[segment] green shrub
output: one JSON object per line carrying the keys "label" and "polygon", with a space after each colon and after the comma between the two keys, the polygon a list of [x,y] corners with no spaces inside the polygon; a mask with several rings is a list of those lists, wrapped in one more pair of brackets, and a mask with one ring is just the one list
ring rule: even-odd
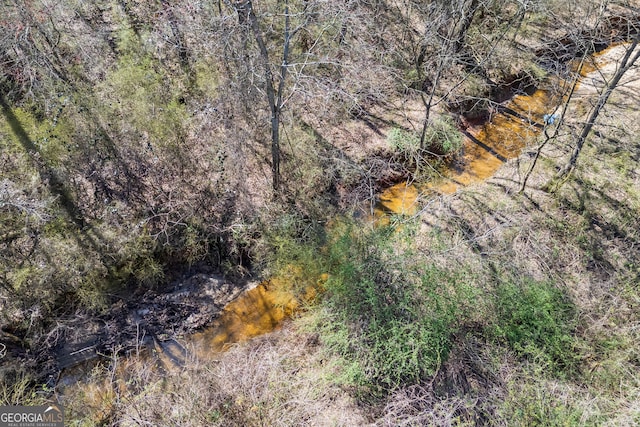
{"label": "green shrub", "polygon": [[425,138],[430,149],[445,155],[453,154],[461,149],[463,144],[463,137],[453,120],[450,116],[443,115],[433,119],[429,125]]}
{"label": "green shrub", "polygon": [[[394,157],[409,167],[417,177],[425,173],[431,173],[437,166],[438,156],[446,156],[454,154],[463,147],[463,138],[452,118],[448,116],[438,116],[431,120],[426,130],[424,144],[421,144],[419,133],[406,131],[400,128],[394,128],[389,131],[387,137],[387,143]],[[422,167],[427,161],[433,166],[426,168]]]}
{"label": "green shrub", "polygon": [[550,426],[593,426],[602,425],[603,421],[597,411],[585,411],[581,401],[584,397],[564,383],[554,381],[550,382],[542,379],[537,370],[533,372],[517,372],[512,380],[505,384],[505,393],[496,404],[496,425],[505,425],[517,427]]}
{"label": "green shrub", "polygon": [[118,46],[121,53],[116,67],[108,72],[105,79],[96,89],[101,101],[99,110],[104,120],[120,132],[120,137],[137,141],[143,137],[147,138],[152,147],[164,149],[170,156],[181,157],[180,145],[184,137],[184,131],[189,119],[189,115],[182,101],[184,84],[179,78],[173,78],[157,59],[144,48],[128,30],[120,32]]}
{"label": "green shrub", "polygon": [[278,279],[280,284],[284,287],[281,291],[290,292],[298,296],[305,294],[309,287],[315,287],[320,276],[325,273],[323,257],[324,228],[320,223],[304,217],[300,213],[293,211],[285,211],[269,222],[269,226],[263,225],[263,234],[253,248],[254,260],[257,264],[262,262],[271,277]]}
{"label": "green shrub", "polygon": [[35,381],[32,374],[22,368],[16,369],[6,365],[0,372],[0,405],[6,406],[25,405],[43,405],[47,403],[47,397],[50,391],[45,385],[39,384]]}
{"label": "green shrub", "polygon": [[420,141],[419,136],[414,133],[406,131],[400,128],[392,128],[387,135],[387,141],[391,148],[395,152],[404,153],[408,156],[416,152],[420,149]]}
{"label": "green shrub", "polygon": [[387,135],[387,141],[393,157],[413,171],[415,175],[419,175],[420,166],[425,160],[423,155],[423,151],[420,146],[420,140],[418,135],[413,132],[409,132],[399,128],[392,128]]}
{"label": "green shrub", "polygon": [[415,383],[432,375],[447,358],[450,347],[450,338],[462,321],[462,308],[471,298],[471,291],[463,274],[457,274],[429,265],[420,264],[410,250],[397,253],[393,246],[402,246],[403,233],[394,233],[391,228],[366,231],[358,230],[351,226],[345,226],[335,232],[327,248],[327,269],[329,277],[326,283],[326,295],[322,304],[323,318],[320,328],[322,339],[327,347],[344,358],[353,379],[377,394],[387,392],[407,383]]}
{"label": "green shrub", "polygon": [[428,180],[436,175],[440,175],[436,171],[442,166],[441,159],[433,154],[440,154],[444,151],[440,148],[438,149],[430,145],[429,139],[426,140],[426,148],[421,147],[420,141],[420,137],[417,133],[404,130],[400,128],[392,128],[387,135],[387,142],[395,160],[404,165],[411,171],[413,177],[420,181],[424,180]]}
{"label": "green shrub", "polygon": [[496,299],[497,323],[494,328],[495,336],[507,343],[512,350],[521,357],[546,365],[554,372],[570,371],[575,363],[575,357],[574,353],[575,343],[572,335],[575,325],[575,311],[573,306],[566,295],[552,283],[529,280],[501,283],[497,290]]}

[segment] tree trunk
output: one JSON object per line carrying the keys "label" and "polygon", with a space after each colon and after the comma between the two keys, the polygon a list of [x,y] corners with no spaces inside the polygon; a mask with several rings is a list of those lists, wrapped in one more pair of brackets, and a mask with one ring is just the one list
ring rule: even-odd
{"label": "tree trunk", "polygon": [[248,17],[257,43],[259,48],[265,72],[265,88],[271,116],[271,128],[272,186],[274,191],[278,192],[280,188],[280,144],[279,131],[281,116],[281,111],[283,104],[283,96],[285,85],[288,63],[289,48],[291,36],[290,31],[288,1],[285,1],[285,34],[283,52],[279,78],[279,83],[277,89],[274,86],[273,74],[271,69],[267,47],[261,33],[256,15],[254,14],[251,0],[247,1],[248,11]]}
{"label": "tree trunk", "polygon": [[619,67],[611,81],[607,84],[604,91],[600,96],[597,103],[579,135],[576,145],[568,162],[557,175],[557,179],[561,181],[569,175],[575,167],[583,146],[593,127],[601,111],[607,103],[610,96],[617,86],[624,75],[634,64],[640,56],[640,50],[634,53],[639,41],[640,35],[636,35],[631,45],[627,50],[621,62]]}
{"label": "tree trunk", "polygon": [[462,15],[460,26],[455,37],[453,53],[456,54],[460,53],[466,41],[466,36],[475,16],[478,9],[478,0],[472,0],[468,8],[462,7],[460,12]]}
{"label": "tree trunk", "polygon": [[579,82],[585,59],[586,59],[586,52],[582,58],[577,70],[575,77],[565,101],[564,101],[559,119],[557,121],[556,126],[552,135],[548,135],[548,123],[545,122],[544,133],[545,139],[538,147],[534,158],[529,168],[524,177],[519,193],[523,193],[525,191],[528,180],[536,166],[543,149],[548,143],[556,138],[564,122],[564,118]]}

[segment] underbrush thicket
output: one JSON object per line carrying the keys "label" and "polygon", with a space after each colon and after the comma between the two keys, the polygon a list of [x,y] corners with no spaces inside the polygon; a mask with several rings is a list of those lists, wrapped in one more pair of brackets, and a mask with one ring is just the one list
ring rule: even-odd
{"label": "underbrush thicket", "polygon": [[528,279],[499,283],[497,287],[494,307],[496,316],[491,335],[503,342],[517,355],[542,366],[547,373],[564,375],[571,374],[577,363],[575,336],[576,316],[574,305],[564,291],[555,284],[547,281],[539,282]]}
{"label": "underbrush thicket", "polygon": [[[149,418],[167,425],[233,425],[278,424],[285,407],[289,415],[284,425],[292,425],[295,419],[305,423],[359,425],[368,422],[385,425],[390,423],[468,425],[484,422],[495,425],[596,425],[614,416],[610,411],[622,402],[593,394],[593,372],[584,371],[584,361],[594,349],[586,342],[576,305],[562,286],[549,279],[539,281],[508,268],[499,275],[495,270],[479,271],[470,265],[453,270],[442,266],[417,249],[417,224],[405,221],[401,227],[364,228],[349,221],[333,222],[328,229],[301,225],[305,222],[290,218],[283,221],[281,232],[272,240],[274,251],[269,270],[293,285],[285,291],[304,295],[310,286],[321,291],[314,300],[309,300],[297,320],[284,331],[233,348],[211,366],[193,363],[170,374],[150,368],[149,363],[113,359],[115,364],[131,364],[124,374],[113,375],[110,370],[94,372],[88,384],[64,392],[74,418],[87,422],[130,423]],[[306,238],[287,236],[294,229],[307,231]],[[589,398],[599,403],[597,409],[588,407]],[[619,351],[622,345],[609,341],[610,348]],[[197,375],[199,382],[189,380]]]}
{"label": "underbrush thicket", "polygon": [[434,376],[447,362],[449,353],[458,340],[482,340],[490,345],[503,346],[521,361],[534,364],[553,377],[563,378],[574,376],[578,360],[576,336],[576,308],[564,290],[550,280],[540,281],[512,272],[496,277],[463,265],[454,270],[437,264],[420,252],[416,245],[417,224],[405,221],[401,225],[372,228],[358,226],[346,220],[333,223],[327,232],[309,240],[295,242],[290,240],[275,250],[275,274],[279,277],[284,273],[293,282],[303,286],[288,291],[301,292],[319,282],[322,293],[303,316],[304,329],[318,333],[324,348],[338,360],[336,381],[358,388],[364,396],[383,396],[409,384],[418,384]]}
{"label": "underbrush thicket", "polygon": [[453,158],[462,149],[463,141],[463,135],[449,115],[443,115],[431,121],[425,133],[425,144],[420,144],[420,134],[399,128],[392,128],[387,135],[387,142],[391,148],[392,156],[407,167],[411,171],[413,178],[427,181],[437,163],[438,159],[447,158]]}
{"label": "underbrush thicket", "polygon": [[[504,67],[517,51],[504,36],[518,30],[505,23],[525,18],[516,1],[501,9],[494,1],[473,10],[472,20],[456,28],[449,45],[443,47],[435,26],[415,31],[411,22],[454,21],[464,15],[441,5],[389,8],[377,3],[358,5],[356,13],[341,5],[291,4],[294,24],[302,27],[290,46],[292,64],[281,122],[282,192],[274,203],[268,184],[269,166],[268,111],[263,79],[254,71],[264,68],[257,44],[239,11],[228,5],[217,8],[203,4],[187,7],[106,1],[95,4],[60,2],[53,6],[40,1],[2,6],[7,28],[35,36],[3,40],[2,113],[2,211],[3,289],[11,301],[3,312],[3,323],[29,323],[29,339],[45,329],[44,319],[72,308],[95,310],[108,307],[118,292],[141,291],[162,284],[191,266],[207,263],[231,275],[259,271],[264,262],[262,237],[279,215],[302,215],[316,222],[330,216],[327,205],[349,204],[349,191],[356,187],[367,199],[385,178],[394,179],[410,170],[419,174],[429,150],[445,156],[460,149],[460,133],[441,107],[456,97],[474,100],[485,94],[498,69],[515,76],[528,61]],[[407,131],[389,131],[390,153],[406,168],[398,175],[381,162],[379,175],[351,159],[349,149],[367,145],[348,141],[354,147],[338,149],[339,141],[323,138],[324,130],[340,127],[354,119]],[[429,93],[435,97],[431,118],[391,121],[370,113],[398,95],[413,102]],[[267,1],[256,10],[271,59],[280,57],[284,22],[271,19],[280,3]],[[374,34],[380,20],[389,28],[383,36],[362,39],[357,28]],[[426,120],[425,147],[416,147],[415,133]],[[475,66],[468,52],[493,58]]]}

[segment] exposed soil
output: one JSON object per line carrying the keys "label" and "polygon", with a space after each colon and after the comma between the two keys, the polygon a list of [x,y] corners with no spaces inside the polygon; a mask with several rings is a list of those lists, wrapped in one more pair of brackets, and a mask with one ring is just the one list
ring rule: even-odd
{"label": "exposed soil", "polygon": [[[129,351],[142,347],[155,346],[201,330],[217,318],[227,304],[239,295],[249,284],[234,284],[217,275],[201,273],[176,281],[164,292],[152,291],[128,300],[122,299],[115,303],[103,316],[78,315],[60,322],[47,337],[37,359],[40,365],[49,367],[48,372],[57,372],[103,355]],[[389,157],[385,151],[385,131],[392,125],[399,125],[406,129],[414,129],[419,117],[407,115],[390,117],[388,120],[374,112],[356,120],[353,125],[358,129],[360,135],[371,139],[359,160],[367,165],[369,175],[374,178],[372,183],[358,183],[355,191],[362,191],[364,197],[404,180],[410,173],[402,164]],[[502,102],[509,99],[517,103],[519,93],[533,94],[531,82],[518,78],[507,84],[509,95],[503,89],[494,94]],[[499,165],[512,155],[504,155],[504,159],[490,152]],[[469,184],[463,176],[459,174],[456,184]],[[403,189],[401,211],[405,211],[405,191]],[[468,123],[469,128],[479,127],[479,123]],[[586,86],[581,91],[586,96],[590,95]],[[337,134],[331,136],[333,140],[342,135],[336,129]],[[578,51],[572,48],[572,57],[567,60],[573,59]],[[618,51],[612,50],[607,56],[615,56]],[[416,197],[410,197],[411,210],[415,209],[412,201]],[[341,148],[347,151],[357,144]],[[546,52],[537,52],[543,58]],[[505,117],[513,112],[506,111]],[[496,125],[505,127],[503,122]],[[397,210],[389,208],[393,213]]]}

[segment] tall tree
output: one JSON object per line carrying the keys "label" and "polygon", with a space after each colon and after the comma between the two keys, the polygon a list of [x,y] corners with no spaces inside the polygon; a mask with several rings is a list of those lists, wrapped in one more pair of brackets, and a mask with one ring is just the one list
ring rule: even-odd
{"label": "tall tree", "polygon": [[[595,48],[591,41],[596,38],[593,35],[585,38],[584,34],[570,34],[570,38],[573,52],[572,55],[576,55],[581,52],[580,56],[580,60],[570,80],[567,75],[554,90],[561,93],[562,104],[553,111],[550,111],[544,119],[543,140],[536,148],[534,158],[524,176],[519,192],[523,193],[532,174],[542,154],[543,149],[552,141],[556,140],[565,124],[565,118],[574,96],[575,92],[579,85],[582,77],[584,68],[586,63],[591,60],[591,54]],[[594,5],[587,15],[591,16],[595,14],[595,21],[591,32],[596,33],[604,20],[609,2],[609,0],[602,0],[598,5]],[[560,57],[553,61],[553,69],[560,70],[567,68],[563,57],[566,53],[561,49]],[[551,48],[551,55],[554,54],[555,49]]]}
{"label": "tall tree", "polygon": [[[447,102],[471,77],[476,76],[492,85],[496,84],[488,77],[486,69],[495,58],[498,46],[508,42],[505,34],[518,31],[518,23],[527,11],[527,4],[518,2],[504,12],[497,12],[495,16],[485,16],[483,22],[475,18],[482,12],[495,6],[495,1],[459,0],[450,3],[442,2],[434,2],[423,9],[425,18],[424,31],[420,39],[414,62],[416,73],[422,84],[418,89],[424,108],[424,115],[420,137],[420,145],[422,149],[426,148],[426,135],[431,122],[431,113],[434,107],[443,102]],[[469,33],[474,24],[474,20],[478,23],[480,32],[484,30],[483,25],[492,28],[494,32],[484,37],[485,46],[477,46],[470,40]]]}
{"label": "tall tree", "polygon": [[258,18],[254,11],[252,0],[248,0],[237,7],[243,12],[240,16],[247,15],[250,26],[259,49],[260,57],[264,68],[265,90],[271,116],[271,151],[272,187],[275,192],[280,191],[280,164],[281,160],[280,139],[280,133],[281,115],[284,103],[284,95],[286,83],[291,40],[301,27],[291,30],[288,0],[284,0],[284,34],[280,66],[276,78],[271,68],[270,55],[261,30]]}

